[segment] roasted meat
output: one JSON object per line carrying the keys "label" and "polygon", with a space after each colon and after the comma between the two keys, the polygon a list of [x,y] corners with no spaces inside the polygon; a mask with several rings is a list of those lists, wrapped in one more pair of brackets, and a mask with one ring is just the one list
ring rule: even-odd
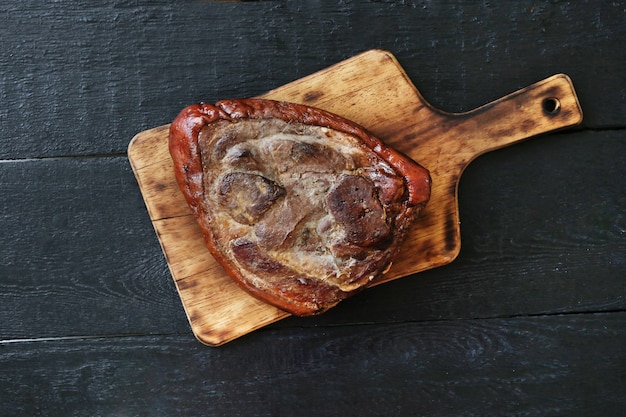
{"label": "roasted meat", "polygon": [[428,171],[406,156],[388,147],[357,124],[325,111],[298,104],[258,99],[223,100],[215,104],[197,104],[185,108],[173,122],[170,129],[169,147],[178,184],[198,223],[210,252],[236,282],[253,296],[295,315],[312,315],[324,312],[342,300],[367,286],[388,269],[402,242],[406,232],[430,197],[430,177]]}

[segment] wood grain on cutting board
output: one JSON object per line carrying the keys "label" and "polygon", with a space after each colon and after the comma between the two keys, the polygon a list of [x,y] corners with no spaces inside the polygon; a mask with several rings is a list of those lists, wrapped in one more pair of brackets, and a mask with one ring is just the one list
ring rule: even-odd
{"label": "wood grain on cutting board", "polygon": [[[569,78],[564,75],[556,75],[470,112],[459,114],[446,113],[433,108],[424,100],[391,53],[380,50],[371,50],[316,73],[266,93],[261,97],[305,104],[321,108],[359,123],[389,145],[405,153],[430,170],[433,184],[431,200],[412,229],[391,269],[375,285],[452,262],[460,251],[460,231],[457,198],[458,181],[466,165],[482,153],[503,147],[539,134],[578,124],[582,119],[582,113]],[[176,183],[167,146],[168,125],[138,133],[129,145],[128,155],[194,334],[202,343],[218,346],[289,315],[250,296],[238,287],[225,273],[209,253],[191,213]]]}

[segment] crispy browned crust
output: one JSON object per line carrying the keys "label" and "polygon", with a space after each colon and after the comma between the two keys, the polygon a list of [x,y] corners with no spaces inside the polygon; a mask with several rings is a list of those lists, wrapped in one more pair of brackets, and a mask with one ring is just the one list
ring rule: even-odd
{"label": "crispy browned crust", "polygon": [[268,276],[267,284],[262,288],[249,282],[225,254],[217,243],[211,223],[212,219],[202,203],[204,196],[203,166],[199,134],[205,126],[218,121],[232,121],[244,119],[279,119],[287,122],[293,121],[308,125],[325,127],[354,136],[366,147],[385,161],[402,177],[406,191],[401,198],[402,212],[396,218],[394,226],[398,229],[396,243],[382,255],[383,259],[374,265],[363,265],[364,271],[379,274],[389,264],[399,245],[402,236],[419,211],[430,198],[430,176],[427,170],[408,157],[386,146],[378,139],[356,124],[337,115],[318,109],[298,104],[260,99],[222,100],[214,105],[202,103],[190,106],[182,110],[170,126],[169,148],[173,161],[176,180],[201,229],[208,249],[233,280],[255,297],[296,315],[312,315],[325,311],[356,291],[345,292],[327,283],[305,278],[297,278],[285,267],[271,259],[266,259],[264,254],[249,242],[232,243],[234,250],[242,257],[257,259],[258,274]]}

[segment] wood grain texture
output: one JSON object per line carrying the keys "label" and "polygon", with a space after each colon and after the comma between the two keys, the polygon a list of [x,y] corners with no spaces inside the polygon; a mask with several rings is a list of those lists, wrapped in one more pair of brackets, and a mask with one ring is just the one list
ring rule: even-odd
{"label": "wood grain texture", "polygon": [[[576,125],[582,121],[582,112],[568,76],[556,75],[473,111],[461,114],[444,113],[431,107],[416,90],[393,55],[387,51],[373,49],[267,93],[262,97],[310,105],[329,111],[356,122],[372,132],[387,144],[408,155],[428,169],[432,178],[432,192],[431,199],[410,231],[391,269],[372,284],[378,284],[450,263],[456,258],[460,249],[460,236],[457,189],[461,174],[468,164],[482,153],[509,145],[539,134]],[[209,254],[203,243],[202,236],[194,222],[175,180],[167,145],[168,131],[166,126],[139,133],[130,143],[128,153],[152,220],[195,334],[204,344],[219,345],[287,316],[283,311],[258,301],[241,290]],[[553,113],[545,111],[546,100],[558,107]]]}
{"label": "wood grain texture", "polygon": [[[370,289],[317,318],[291,319],[277,325],[284,328],[423,320],[494,317],[575,312],[612,311],[626,308],[624,281],[626,242],[623,237],[626,201],[614,179],[626,177],[626,161],[613,156],[626,153],[626,139],[622,131],[585,132],[555,134],[548,138],[533,140],[481,156],[464,171],[459,188],[462,237],[462,251],[453,264]],[[61,336],[189,332],[187,320],[128,162],[123,157],[107,158],[31,160],[0,163],[0,219],[2,258],[0,273],[0,335],[3,340]],[[547,192],[534,181],[520,180],[537,177],[550,179]],[[593,200],[583,191],[593,189]]]}
{"label": "wood grain texture", "polygon": [[493,309],[497,308],[499,316],[624,310],[626,306],[624,279],[626,268],[626,222],[626,188],[615,178],[626,178],[626,159],[614,157],[626,153],[626,134],[618,130],[607,132],[585,132],[556,134],[544,139],[532,140],[482,156],[468,166],[461,179],[459,187],[459,208],[461,216],[461,253],[452,264],[369,289],[354,299],[346,301],[324,315],[313,320],[291,319],[273,326],[317,326],[327,324],[409,320],[423,318],[440,319],[493,317]]}
{"label": "wood grain texture", "polygon": [[[616,179],[626,177],[626,160],[614,156],[626,153],[626,136],[619,130],[603,132],[565,132],[537,140],[532,140],[479,157],[464,172],[459,186],[462,239],[462,252],[452,264],[372,288],[317,318],[291,319],[272,325],[281,328],[307,327],[465,318],[475,319],[522,315],[625,310],[626,304],[624,285],[626,242],[624,238],[626,198]],[[0,338],[5,340],[94,335],[190,333],[186,317],[130,167],[124,157],[29,160],[0,162],[0,252]],[[539,177],[542,185],[521,179]]]}
{"label": "wood grain texture", "polygon": [[369,49],[380,48],[393,51],[421,92],[433,106],[453,113],[470,110],[556,73],[568,73],[575,82],[585,80],[578,91],[585,109],[587,127],[626,126],[626,92],[622,82],[626,67],[624,10],[621,1],[594,7],[584,3],[456,2],[374,2],[339,4],[320,2],[193,2],[182,7],[168,1],[136,2],[110,0],[96,4],[83,0],[47,4],[31,0],[4,3],[0,17],[0,38],[4,39],[0,54],[0,127],[3,137],[11,137],[12,146],[0,148],[0,158],[88,155],[126,152],[127,139],[138,132],[170,122],[183,106],[199,101],[213,101],[228,97],[253,97]]}
{"label": "wood grain texture", "polygon": [[[626,141],[626,14],[624,2],[414,1],[327,2],[256,2],[85,0],[6,0],[0,3],[0,362],[0,415],[20,416],[147,415],[159,416],[196,415],[374,415],[485,416],[622,416],[624,408],[626,277],[625,215]],[[374,47],[392,51],[428,103],[447,112],[465,112],[559,72],[571,75],[586,118],[579,128],[481,155],[464,171],[458,188],[463,248],[454,263],[369,289],[318,318],[287,318],[214,350],[195,341],[125,154],[129,138],[148,128],[169,123],[182,107],[196,101],[259,95]]]}
{"label": "wood grain texture", "polygon": [[428,323],[403,323],[380,326],[371,325],[283,331],[261,331],[219,349],[206,349],[191,337],[167,336],[104,338],[41,341],[34,344],[2,344],[0,383],[4,387],[0,415],[97,415],[274,416],[281,415],[318,416],[377,416],[385,415],[404,416],[546,416],[582,415],[619,417],[626,405],[622,390],[626,364],[623,359],[626,319],[624,312],[617,314],[573,315],[483,320],[457,320]]}
{"label": "wood grain texture", "polygon": [[2,252],[0,260],[0,338],[6,339],[103,334],[155,333],[189,330],[159,248],[126,157],[110,158],[72,158],[37,160],[7,161],[0,163],[0,247]]}

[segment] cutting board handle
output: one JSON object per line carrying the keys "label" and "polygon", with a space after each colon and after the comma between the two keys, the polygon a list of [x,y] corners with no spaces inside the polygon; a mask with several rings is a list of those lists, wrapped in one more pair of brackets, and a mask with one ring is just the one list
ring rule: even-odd
{"label": "cutting board handle", "polygon": [[[437,138],[438,146],[442,146],[442,141],[448,147],[445,153],[450,156],[445,165],[452,164],[461,169],[478,156],[487,152],[504,147],[537,135],[580,124],[583,117],[581,108],[570,78],[564,74],[557,74],[478,108],[465,113],[448,113],[442,112],[441,135]],[[443,169],[451,169],[449,165]]]}
{"label": "cutting board handle", "polygon": [[[397,143],[404,143],[407,154],[418,161],[424,161],[432,176],[431,200],[422,215],[422,222],[432,229],[432,235],[441,237],[436,250],[430,249],[426,241],[420,247],[418,238],[412,245],[424,253],[437,253],[429,260],[434,264],[441,265],[451,262],[460,252],[460,222],[458,206],[458,186],[461,175],[470,162],[480,155],[521,141],[537,135],[576,125],[582,122],[582,112],[571,81],[567,75],[557,74],[471,111],[464,113],[448,113],[433,108],[420,96],[414,112],[411,127],[401,134]],[[431,111],[424,111],[426,106]]]}

